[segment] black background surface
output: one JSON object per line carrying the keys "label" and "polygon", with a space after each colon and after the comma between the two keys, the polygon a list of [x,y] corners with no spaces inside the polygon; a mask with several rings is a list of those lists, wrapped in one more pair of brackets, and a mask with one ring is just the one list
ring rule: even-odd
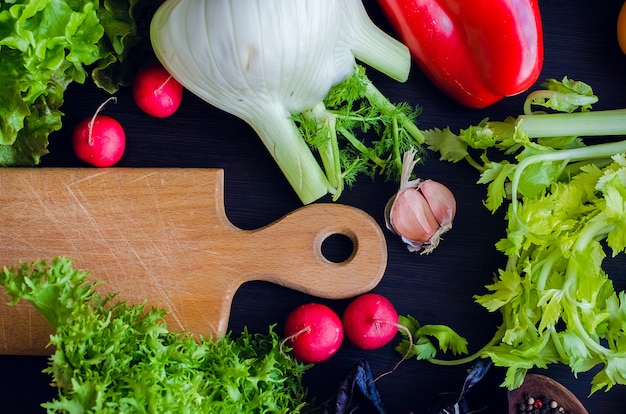
{"label": "black background surface", "polygon": [[[384,278],[374,290],[391,298],[400,314],[411,314],[423,323],[447,324],[469,340],[470,352],[479,349],[491,336],[500,320],[475,303],[472,296],[481,293],[505,260],[493,245],[504,234],[505,224],[502,214],[491,215],[482,204],[485,188],[476,184],[477,174],[467,165],[441,163],[433,156],[415,171],[419,177],[436,179],[447,185],[457,196],[458,212],[453,229],[433,254],[426,256],[409,253],[399,239],[385,230],[388,244],[388,265]],[[118,92],[118,104],[108,104],[105,113],[118,119],[125,126],[128,142],[126,152],[118,167],[192,167],[223,168],[225,172],[225,204],[227,215],[233,224],[243,229],[255,229],[273,222],[301,205],[260,141],[249,127],[241,121],[208,105],[187,92],[181,109],[170,119],[149,118],[134,106],[129,89]],[[589,83],[601,100],[594,109],[626,108],[626,58],[617,45],[615,30],[621,0],[541,0],[540,5],[544,27],[545,61],[539,81],[566,76]],[[500,119],[521,113],[524,96],[508,98],[484,110],[467,109],[456,104],[433,87],[414,65],[409,82],[399,84],[370,69],[367,73],[381,91],[393,101],[422,105],[423,110],[418,122],[421,128],[450,126],[454,130],[475,124],[484,118]],[[377,383],[392,413],[424,412],[435,394],[455,388],[462,382],[467,367],[444,367],[411,360],[403,363],[397,371]],[[264,282],[250,282],[241,287],[234,300],[230,328],[237,333],[246,325],[253,331],[265,332],[270,324],[282,324],[285,317],[295,306],[314,300],[326,303],[341,313],[348,301],[325,301]],[[42,412],[39,404],[55,396],[48,377],[40,373],[47,363],[44,357],[0,356],[0,414]],[[359,351],[346,341],[336,356],[310,370],[304,378],[312,396],[320,400],[330,395],[341,376],[361,357],[370,362],[375,375],[391,368],[400,356],[389,346],[376,351]],[[64,129],[51,136],[51,154],[43,157],[42,167],[84,166],[73,156],[69,142],[71,127],[91,114],[108,95],[88,85],[72,85],[66,95]],[[567,367],[555,365],[539,372],[554,378],[573,391],[593,414],[626,413],[624,385],[588,396],[594,371],[574,377]],[[384,227],[383,210],[387,200],[396,190],[396,184],[362,177],[354,188],[345,192],[339,202],[358,207],[369,213]],[[623,255],[607,262],[606,268],[618,291],[626,288]],[[373,18],[382,28],[392,33],[375,2],[370,0],[365,3]],[[346,246],[329,242],[330,256],[340,253]]]}

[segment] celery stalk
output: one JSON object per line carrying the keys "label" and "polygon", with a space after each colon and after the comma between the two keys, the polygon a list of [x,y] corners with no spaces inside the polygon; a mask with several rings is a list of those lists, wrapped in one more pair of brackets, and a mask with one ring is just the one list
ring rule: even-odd
{"label": "celery stalk", "polygon": [[529,138],[568,136],[603,136],[622,135],[626,134],[626,109],[608,110],[587,112],[542,114],[522,115],[518,117],[518,123]]}

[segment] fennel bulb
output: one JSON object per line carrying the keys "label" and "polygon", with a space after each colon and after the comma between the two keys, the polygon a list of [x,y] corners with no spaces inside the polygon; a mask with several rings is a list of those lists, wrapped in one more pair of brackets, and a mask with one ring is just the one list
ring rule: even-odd
{"label": "fennel bulb", "polygon": [[399,81],[406,81],[412,61],[407,48],[374,25],[360,0],[168,0],[156,11],[151,24],[151,39],[156,56],[173,77],[191,92],[207,102],[246,121],[259,136],[302,202],[308,204],[329,193],[338,197],[343,186],[339,163],[333,156],[339,152],[331,139],[320,147],[325,173],[291,116],[308,111],[319,120],[320,128],[333,123],[333,115],[325,111],[323,100],[332,87],[354,74],[358,59]]}

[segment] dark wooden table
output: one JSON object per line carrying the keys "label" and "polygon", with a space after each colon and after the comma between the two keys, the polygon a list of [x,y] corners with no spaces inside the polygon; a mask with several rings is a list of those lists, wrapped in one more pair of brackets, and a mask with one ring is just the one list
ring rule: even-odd
{"label": "dark wooden table", "polygon": [[[503,265],[504,257],[494,249],[494,244],[504,233],[505,223],[501,214],[492,215],[481,204],[486,189],[476,184],[477,175],[469,166],[445,164],[432,157],[415,171],[420,177],[438,180],[449,186],[457,196],[458,214],[453,229],[434,253],[428,256],[409,253],[397,237],[386,231],[389,257],[385,276],[375,291],[388,296],[401,314],[411,314],[423,323],[448,324],[469,340],[470,352],[478,349],[491,337],[500,319],[475,303],[472,296],[483,292],[497,268]],[[204,103],[190,94],[185,95],[183,105],[174,117],[162,120],[148,117],[135,108],[128,90],[118,92],[118,104],[108,104],[106,113],[118,118],[125,127],[128,137],[128,150],[118,166],[131,167],[200,167],[225,169],[225,209],[232,223],[243,229],[254,229],[270,223],[301,205],[253,131],[241,121]],[[550,77],[580,79],[590,84],[600,99],[595,109],[626,107],[626,57],[619,49],[615,36],[616,19],[622,0],[540,0],[545,40],[545,60],[540,82]],[[444,96],[415,67],[408,82],[399,85],[370,69],[369,74],[379,88],[393,101],[406,101],[424,107],[418,124],[423,128],[451,126],[455,130],[474,124],[486,117],[497,119],[521,113],[523,96],[508,98],[484,110],[462,108]],[[467,367],[442,367],[412,360],[403,363],[397,371],[377,383],[392,413],[424,412],[436,393],[453,389],[462,382]],[[44,357],[0,356],[0,414],[42,412],[38,405],[54,396],[48,377],[40,373],[47,363]],[[254,331],[265,332],[271,323],[281,324],[288,313],[299,304],[318,299],[268,283],[252,282],[241,287],[234,301],[230,329],[237,333],[245,325]],[[337,381],[360,358],[368,359],[375,374],[389,370],[400,357],[390,346],[376,351],[360,351],[346,343],[335,357],[309,370],[305,378],[311,396],[321,400],[330,395]],[[71,127],[88,115],[107,97],[90,86],[73,85],[66,95],[64,130],[51,135],[51,154],[43,158],[42,167],[82,166],[72,153],[68,140]],[[573,391],[593,414],[626,413],[625,388],[621,386],[588,397],[593,371],[574,377],[567,367],[556,365],[540,372],[555,379]],[[345,192],[339,202],[359,207],[374,216],[384,228],[383,211],[386,201],[396,190],[396,184],[362,177],[353,189]],[[626,289],[625,259],[620,256],[609,261],[606,267],[618,291]],[[374,19],[386,30],[390,30],[373,0],[365,2]],[[323,301],[341,313],[347,301]],[[346,246],[330,243],[328,256]]]}

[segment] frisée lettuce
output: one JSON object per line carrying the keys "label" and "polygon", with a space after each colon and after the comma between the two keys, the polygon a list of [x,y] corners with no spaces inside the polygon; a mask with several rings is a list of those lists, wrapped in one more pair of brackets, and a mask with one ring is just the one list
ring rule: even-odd
{"label": "fris\u00e9e lettuce", "polygon": [[145,307],[146,303],[134,304],[115,300],[113,295],[101,296],[97,290],[99,283],[88,281],[88,272],[74,268],[70,259],[59,257],[49,262],[21,263],[0,273],[0,284],[14,305],[21,300],[29,301],[54,329],[49,343],[55,348],[45,372],[51,374],[53,384],[60,390],[57,398],[41,405],[50,413],[242,413],[250,412],[297,413],[305,408],[306,389],[301,384],[302,374],[311,366],[300,363],[280,346],[282,340],[270,325],[268,334],[254,334],[245,329],[237,338],[228,334],[219,338],[195,338],[192,334],[171,332],[167,329],[164,310]]}

